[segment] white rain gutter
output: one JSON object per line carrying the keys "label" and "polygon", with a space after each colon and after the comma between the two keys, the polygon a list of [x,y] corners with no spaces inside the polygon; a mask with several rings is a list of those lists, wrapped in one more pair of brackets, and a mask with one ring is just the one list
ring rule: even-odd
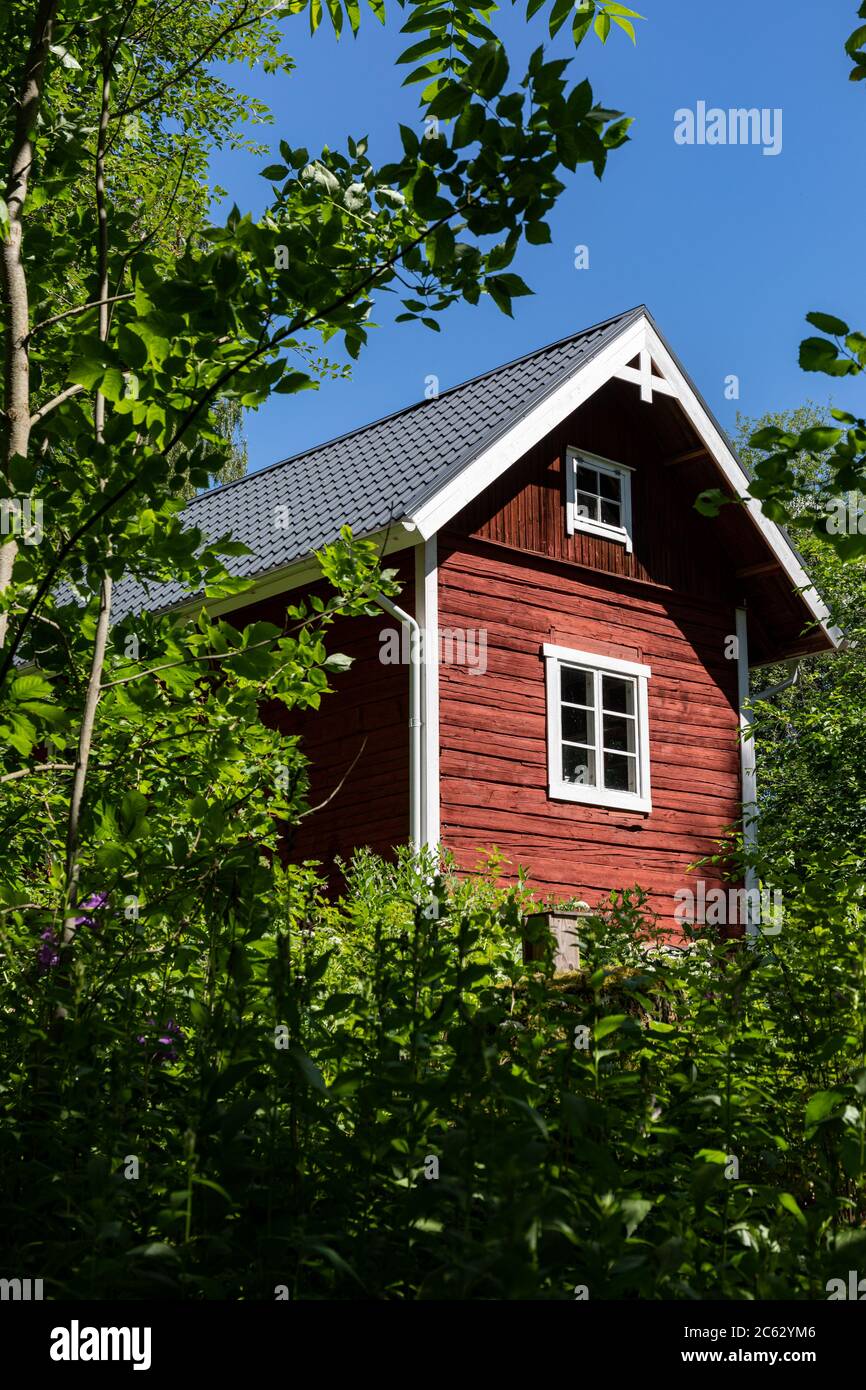
{"label": "white rain gutter", "polygon": [[[756,763],[754,741],[750,735],[752,716],[749,707],[749,664],[747,611],[739,606],[736,610],[736,624],[740,766],[743,834],[744,847],[747,853],[754,848],[757,837]],[[747,891],[748,917],[746,925],[746,937],[753,941],[759,934],[759,924],[753,920],[751,906],[753,901],[752,890],[758,890],[758,881],[755,869],[750,864],[745,870],[745,887]]]}
{"label": "white rain gutter", "polygon": [[374,599],[381,608],[409,629],[409,699],[410,711],[409,724],[410,736],[409,755],[410,841],[416,853],[420,850],[422,843],[422,799],[423,793],[421,772],[422,738],[421,641],[421,629],[416,619],[381,594]]}
{"label": "white rain gutter", "polygon": [[752,699],[752,703],[769,699],[796,684],[798,680],[800,671],[801,663],[801,659],[795,659],[792,674],[781,682],[766,689],[755,695]]}

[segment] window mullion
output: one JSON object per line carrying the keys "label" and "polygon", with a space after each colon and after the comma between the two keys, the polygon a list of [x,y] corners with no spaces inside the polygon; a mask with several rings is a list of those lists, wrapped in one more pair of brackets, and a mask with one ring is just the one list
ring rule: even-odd
{"label": "window mullion", "polygon": [[603,730],[603,718],[601,672],[597,667],[593,673],[594,679],[594,712],[596,755],[596,785],[599,789],[603,789],[605,784],[604,777],[603,746],[604,739]]}
{"label": "window mullion", "polygon": [[565,772],[565,756],[564,737],[563,716],[566,703],[562,695],[562,676],[563,664],[560,664],[559,671],[559,688],[560,692],[559,707],[559,752],[561,771],[561,775],[564,780]]}

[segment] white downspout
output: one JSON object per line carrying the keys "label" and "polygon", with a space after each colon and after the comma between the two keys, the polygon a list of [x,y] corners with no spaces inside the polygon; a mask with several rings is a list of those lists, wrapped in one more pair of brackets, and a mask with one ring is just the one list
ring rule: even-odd
{"label": "white downspout", "polygon": [[767,700],[787,689],[797,684],[801,667],[800,659],[795,659],[793,666],[793,671],[789,676],[779,683],[760,692],[753,697],[752,704],[760,701]]}
{"label": "white downspout", "polygon": [[[757,826],[756,761],[754,739],[746,736],[751,729],[752,715],[748,708],[749,682],[748,628],[746,608],[737,607],[736,621],[740,765],[743,833],[744,845],[747,853],[754,848],[757,838]],[[752,909],[753,893],[759,887],[755,868],[749,865],[745,873],[748,909],[746,935],[751,941],[759,936],[759,923],[754,920]]]}
{"label": "white downspout", "polygon": [[409,721],[410,739],[409,783],[410,805],[410,841],[416,854],[420,849],[423,837],[422,820],[422,797],[423,793],[421,771],[422,740],[421,671],[421,630],[417,620],[383,595],[377,595],[375,600],[382,609],[409,629],[409,694],[410,716]]}

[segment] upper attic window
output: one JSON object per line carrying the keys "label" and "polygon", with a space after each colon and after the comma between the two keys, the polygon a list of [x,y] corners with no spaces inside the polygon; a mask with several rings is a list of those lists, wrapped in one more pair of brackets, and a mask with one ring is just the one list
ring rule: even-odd
{"label": "upper attic window", "polygon": [[567,534],[583,531],[623,544],[627,552],[632,553],[631,471],[629,467],[574,448],[568,448],[566,455],[567,495]]}

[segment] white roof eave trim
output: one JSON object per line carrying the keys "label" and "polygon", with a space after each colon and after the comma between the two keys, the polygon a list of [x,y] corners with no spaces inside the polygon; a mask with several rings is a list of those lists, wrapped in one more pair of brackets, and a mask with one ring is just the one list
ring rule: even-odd
{"label": "white roof eave trim", "polygon": [[[681,367],[646,314],[626,326],[618,336],[589,361],[575,368],[571,376],[517,422],[514,426],[415,509],[410,519],[425,539],[432,537],[469,503],[614,376],[638,382],[638,371],[627,366],[637,354],[649,354],[663,374],[662,378],[651,378],[652,388],[676,398],[720,472],[738,496],[747,493],[750,480]],[[829,613],[794,550],[778,525],[765,517],[757,500],[750,497],[744,506],[777,560],[833,646],[838,648],[844,640],[844,634],[832,624]]]}

